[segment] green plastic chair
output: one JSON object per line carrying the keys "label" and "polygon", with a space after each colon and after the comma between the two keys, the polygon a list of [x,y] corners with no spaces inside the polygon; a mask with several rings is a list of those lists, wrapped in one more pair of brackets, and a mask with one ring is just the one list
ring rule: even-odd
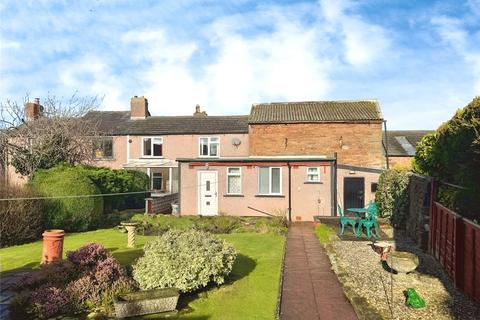
{"label": "green plastic chair", "polygon": [[377,206],[375,202],[370,202],[367,207],[367,209],[366,218],[362,219],[360,219],[358,225],[356,233],[359,236],[362,232],[362,228],[365,227],[367,233],[367,237],[370,238],[372,237],[372,231],[371,233],[372,226],[375,230],[375,234],[373,234],[375,237],[380,238],[379,228],[378,221],[377,216],[378,218],[378,210]]}
{"label": "green plastic chair", "polygon": [[344,215],[342,208],[338,204],[338,211],[340,218],[341,227],[341,231],[340,235],[342,235],[344,234],[345,226],[351,225],[352,227],[353,233],[356,234],[355,230],[355,226],[357,223],[357,219],[352,217],[348,217]]}

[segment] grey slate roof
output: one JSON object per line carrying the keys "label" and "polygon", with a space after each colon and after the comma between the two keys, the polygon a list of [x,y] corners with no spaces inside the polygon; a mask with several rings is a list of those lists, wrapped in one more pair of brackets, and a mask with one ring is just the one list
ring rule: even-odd
{"label": "grey slate roof", "polygon": [[296,102],[287,102],[271,103],[253,104],[249,119],[249,123],[292,123],[325,122],[351,122],[374,121],[379,121],[383,119],[377,100],[353,100],[351,101],[318,101]]}
{"label": "grey slate roof", "polygon": [[[433,131],[425,130],[391,130],[387,131],[388,139],[388,152],[389,156],[412,156],[405,147],[402,147],[401,142],[405,139],[401,139],[404,137],[412,147],[416,149],[416,145],[424,136]],[[385,144],[385,135],[383,134],[384,146]]]}
{"label": "grey slate roof", "polygon": [[204,117],[184,116],[154,116],[143,119],[130,120],[130,112],[126,111],[94,111],[89,113],[84,117],[98,125],[98,129],[107,134],[116,135],[164,135],[169,134],[173,135],[178,134],[211,134],[234,133],[248,133],[248,116],[208,116]]}

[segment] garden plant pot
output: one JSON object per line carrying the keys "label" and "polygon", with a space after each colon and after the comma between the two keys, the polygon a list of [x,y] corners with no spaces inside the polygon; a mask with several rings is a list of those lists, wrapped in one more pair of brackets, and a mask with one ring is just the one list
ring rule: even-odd
{"label": "garden plant pot", "polygon": [[43,234],[42,233],[43,239],[43,249],[41,261],[42,264],[46,263],[50,263],[54,261],[61,260],[62,258],[63,250],[64,234],[65,236],[64,230],[53,229],[55,230],[45,230]]}
{"label": "garden plant pot", "polygon": [[387,260],[388,266],[392,269],[396,271],[401,274],[406,274],[413,271],[418,267],[419,263],[418,256],[412,253],[408,252],[398,251],[393,251],[389,256]]}
{"label": "garden plant pot", "polygon": [[177,289],[173,288],[165,288],[161,289],[155,289],[135,292],[119,295],[114,300],[115,314],[117,318],[122,318],[141,315],[173,311],[176,311],[176,307],[179,297],[179,293]]}

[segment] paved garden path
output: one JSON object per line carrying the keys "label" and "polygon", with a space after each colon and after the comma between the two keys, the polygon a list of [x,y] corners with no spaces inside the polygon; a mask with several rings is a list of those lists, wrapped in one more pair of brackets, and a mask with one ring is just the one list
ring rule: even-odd
{"label": "paved garden path", "polygon": [[281,320],[299,319],[306,320],[315,319],[328,320],[332,319],[353,320],[358,319],[353,308],[345,296],[342,287],[334,273],[331,269],[331,265],[324,249],[314,234],[313,223],[304,223],[293,223],[288,231],[284,268],[280,314]]}

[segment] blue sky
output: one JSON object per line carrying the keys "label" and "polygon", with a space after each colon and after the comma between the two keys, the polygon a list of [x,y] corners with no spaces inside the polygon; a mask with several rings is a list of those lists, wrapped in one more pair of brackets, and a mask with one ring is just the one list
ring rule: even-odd
{"label": "blue sky", "polygon": [[191,114],[198,102],[210,115],[247,114],[252,103],[279,101],[378,99],[390,129],[434,129],[480,93],[480,0],[457,1],[383,0],[346,1],[249,1],[245,0],[223,1],[7,1],[0,2],[0,99],[21,100],[26,93],[31,97],[44,97],[48,94],[68,97],[73,93],[104,96],[103,109],[127,110],[132,95],[145,95],[148,99],[151,112],[156,115]]}

